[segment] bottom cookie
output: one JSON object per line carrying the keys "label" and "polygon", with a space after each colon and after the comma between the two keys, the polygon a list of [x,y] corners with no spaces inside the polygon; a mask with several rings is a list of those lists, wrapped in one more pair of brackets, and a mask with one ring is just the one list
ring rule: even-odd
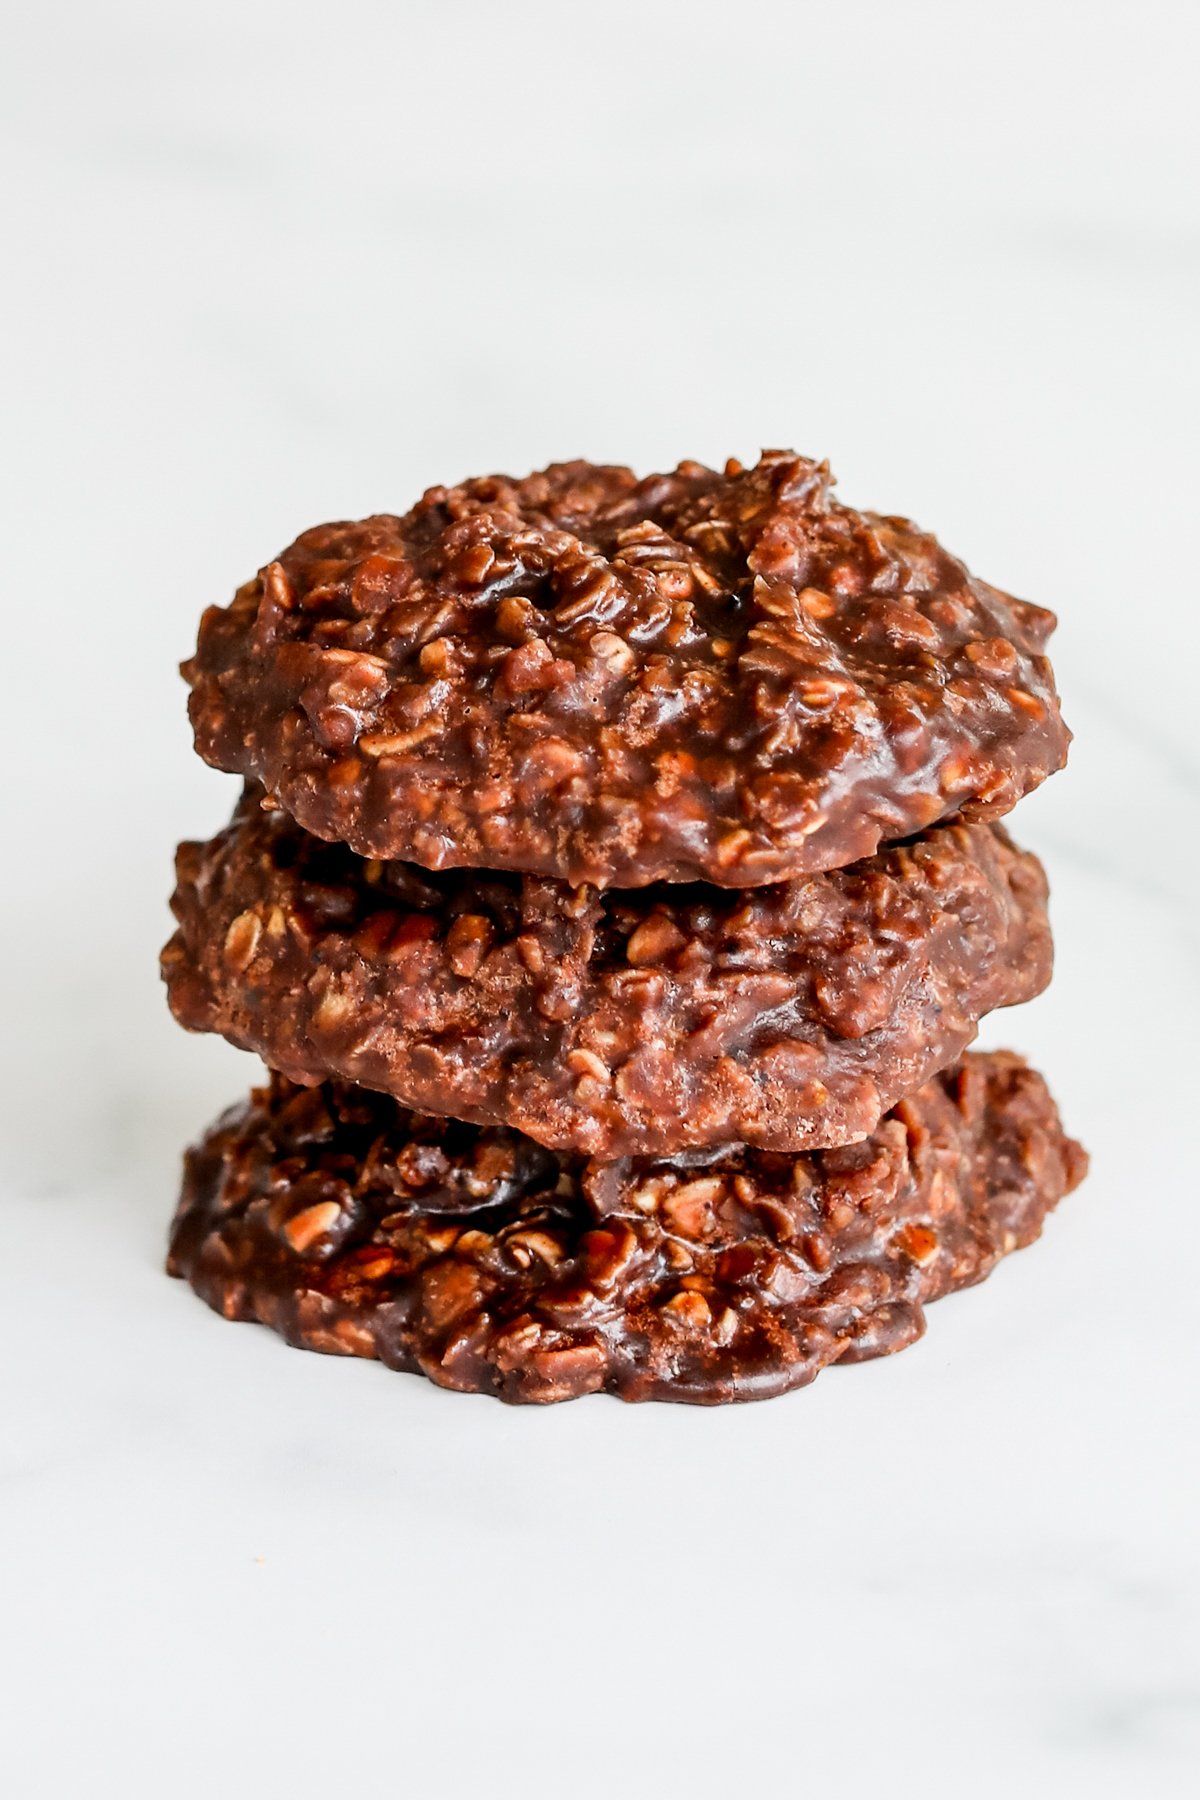
{"label": "bottom cookie", "polygon": [[1043,1080],[1013,1054],[971,1055],[895,1107],[864,1143],[796,1156],[738,1147],[601,1164],[549,1151],[516,1132],[411,1114],[383,1096],[336,1082],[305,1089],[279,1077],[228,1112],[188,1154],[167,1266],[228,1318],[262,1320],[298,1347],[380,1359],[453,1388],[487,1392],[511,1402],[551,1402],[605,1389],[625,1398],[714,1403],[767,1397],[807,1383],[827,1364],[889,1354],[922,1335],[925,1303],[982,1279],[1003,1255],[1036,1239],[1046,1215],[1086,1172],[1086,1153],[1064,1133]]}

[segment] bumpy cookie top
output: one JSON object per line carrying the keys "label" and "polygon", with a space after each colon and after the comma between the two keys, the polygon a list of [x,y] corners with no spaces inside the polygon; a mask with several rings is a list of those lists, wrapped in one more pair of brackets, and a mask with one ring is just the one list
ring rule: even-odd
{"label": "bumpy cookie top", "polygon": [[974,578],[930,536],[901,518],[857,512],[832,499],[826,465],[771,451],[751,470],[731,461],[721,475],[694,462],[639,481],[629,469],[570,461],[518,481],[496,475],[428,491],[408,514],[312,528],[223,607],[205,612],[195,656],[184,666],[198,751],[215,766],[254,777],[307,829],[370,857],[520,870],[608,887],[694,879],[745,887],[845,864],[946,817],[999,816],[1064,761],[1068,741],[1043,648],[1055,618]]}

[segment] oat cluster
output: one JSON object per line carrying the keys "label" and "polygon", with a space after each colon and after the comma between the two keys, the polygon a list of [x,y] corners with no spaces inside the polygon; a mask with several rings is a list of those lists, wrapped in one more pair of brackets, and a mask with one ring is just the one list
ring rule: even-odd
{"label": "oat cluster", "polygon": [[800,1156],[726,1147],[688,1161],[649,1159],[602,1164],[548,1152],[502,1127],[480,1130],[409,1115],[358,1088],[301,1089],[280,1076],[220,1122],[188,1157],[171,1263],[225,1317],[261,1320],[301,1347],[378,1358],[394,1369],[420,1371],[443,1385],[519,1401],[555,1401],[606,1388],[629,1400],[668,1399],[706,1403],[767,1397],[807,1383],[829,1362],[861,1360],[902,1348],[922,1335],[926,1302],[983,1278],[1001,1257],[1037,1237],[1046,1213],[1083,1175],[1082,1153],[1063,1133],[1042,1079],[1012,1055],[971,1056],[903,1101],[869,1139],[857,1145]]}
{"label": "oat cluster", "polygon": [[366,1356],[509,1400],[553,1401],[592,1391],[703,1402],[760,1397],[804,1384],[824,1366],[899,1349],[923,1330],[923,1306],[1030,1240],[1084,1167],[1039,1077],[1012,1056],[962,1057],[985,1013],[1041,992],[1052,968],[1044,872],[994,821],[1064,761],[1068,741],[1044,648],[1054,616],[985,585],[912,523],[836,502],[826,466],[778,451],[718,473],[693,462],[639,481],[629,469],[577,462],[429,490],[409,512],[308,530],[223,607],[209,608],[185,672],[199,753],[247,782],[232,823],[208,843],[181,844],[164,975],[177,1019],[259,1053],[276,1074],[189,1151],[170,1264],[227,1317],[259,1318],[306,1347]]}
{"label": "oat cluster", "polygon": [[282,812],[263,812],[258,789],[247,791],[230,826],[209,843],[180,845],[174,906],[180,927],[162,955],[172,1010],[188,1029],[218,1031],[298,1082],[334,1076],[388,1092],[407,1107],[517,1127],[547,1146],[602,1158],[667,1153],[736,1141],[792,1151],[851,1142],[872,1132],[891,1105],[965,1050],[983,1013],[1036,995],[1050,979],[1051,949],[1042,866],[988,824],[944,826],[843,869],[741,892],[694,884],[628,890],[577,888],[544,877],[466,870],[435,874],[404,864],[373,864],[307,834]]}
{"label": "oat cluster", "polygon": [[212,764],[257,780],[307,830],[371,858],[541,873],[575,884],[628,887],[663,879],[745,887],[842,866],[947,817],[997,817],[1064,761],[1068,739],[1043,648],[1054,616],[987,587],[910,521],[853,510],[833,500],[826,466],[779,451],[718,474],[695,463],[639,482],[628,469],[567,462],[517,482],[496,476],[428,491],[410,512],[308,530],[225,607],[207,611],[187,674],[197,749]]}

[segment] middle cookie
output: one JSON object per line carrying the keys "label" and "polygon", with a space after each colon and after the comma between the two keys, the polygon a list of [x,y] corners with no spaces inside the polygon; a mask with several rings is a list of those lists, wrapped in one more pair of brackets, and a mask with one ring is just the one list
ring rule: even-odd
{"label": "middle cookie", "polygon": [[999,826],[945,825],[840,870],[740,893],[697,884],[599,892],[546,878],[463,870],[434,874],[403,863],[368,862],[309,835],[248,788],[229,826],[208,843],[180,846],[173,909],[180,926],[162,954],[173,1014],[188,1029],[218,1031],[296,1082],[341,1078],[394,1095],[403,1105],[483,1124],[510,1124],[546,1145],[605,1159],[740,1141],[776,1151],[801,1151],[862,1140],[898,1099],[960,1056],[986,1011],[1031,999],[1047,985],[1052,964],[1044,874],[1035,856],[1017,850]]}

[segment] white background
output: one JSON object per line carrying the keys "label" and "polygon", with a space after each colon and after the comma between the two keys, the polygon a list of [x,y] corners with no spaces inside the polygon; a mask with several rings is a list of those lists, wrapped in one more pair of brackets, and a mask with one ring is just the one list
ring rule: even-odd
{"label": "white background", "polygon": [[[1194,1792],[1200,1751],[1196,1136],[1200,210],[1197,206],[1199,13],[1192,4],[546,3],[41,2],[4,9],[2,315],[3,1006],[0,1465],[0,1778],[7,1796],[395,1793],[418,1796],[1060,1795],[1166,1797]],[[921,1346],[757,1408],[504,1408],[362,1364],[295,1354],[265,1331],[224,1324],[160,1271],[181,1146],[253,1078],[251,1059],[172,1027],[155,976],[174,841],[222,824],[235,788],[192,757],[176,665],[200,615],[312,521],[408,505],[426,483],[580,454],[652,468],[781,444],[830,458],[849,501],[913,514],[993,581],[1060,610],[1055,662],[1077,740],[1069,770],[1021,807],[1014,829],[1050,866],[1060,963],[1049,995],[984,1030],[1038,1059],[1095,1166],[1036,1246],[975,1292],[937,1306]]]}

